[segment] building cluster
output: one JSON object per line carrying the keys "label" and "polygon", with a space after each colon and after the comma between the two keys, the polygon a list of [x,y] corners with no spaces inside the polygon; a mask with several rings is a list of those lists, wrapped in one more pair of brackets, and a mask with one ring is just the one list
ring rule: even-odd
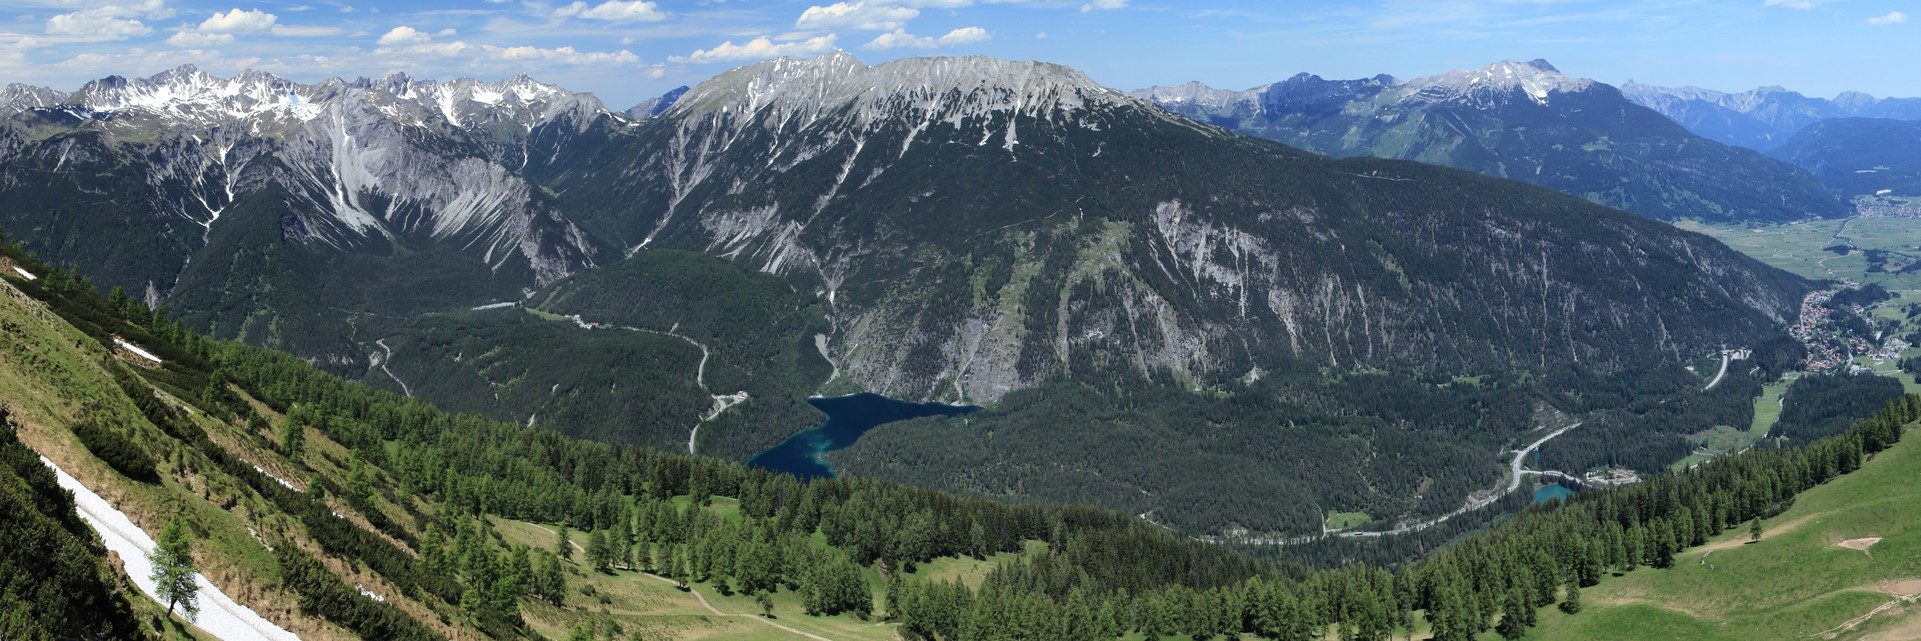
{"label": "building cluster", "polygon": [[[1846,335],[1838,324],[1826,320],[1831,309],[1826,305],[1835,294],[1836,290],[1817,290],[1806,295],[1803,300],[1796,323],[1789,328],[1789,334],[1803,344],[1807,351],[1806,370],[1814,372],[1834,370],[1850,364],[1855,356],[1883,356],[1882,351],[1866,337]],[[1848,311],[1864,317],[1869,311],[1857,305]],[[1851,289],[1860,285],[1844,279],[1842,289]]]}
{"label": "building cluster", "polygon": [[1854,201],[1856,215],[1864,217],[1899,217],[1914,218],[1921,217],[1921,199],[1911,199],[1881,194],[1874,196],[1859,196]]}

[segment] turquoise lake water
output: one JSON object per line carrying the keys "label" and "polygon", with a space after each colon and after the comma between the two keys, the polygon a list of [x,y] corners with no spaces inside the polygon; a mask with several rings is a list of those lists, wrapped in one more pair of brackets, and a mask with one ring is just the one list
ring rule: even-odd
{"label": "turquoise lake water", "polygon": [[823,411],[828,417],[820,425],[798,433],[751,459],[748,465],[773,471],[791,473],[804,479],[834,477],[834,470],[821,458],[825,453],[851,446],[867,431],[882,424],[926,416],[951,416],[971,413],[981,408],[973,406],[959,406],[936,403],[912,403],[870,393],[863,393],[848,396],[809,399],[809,403]]}

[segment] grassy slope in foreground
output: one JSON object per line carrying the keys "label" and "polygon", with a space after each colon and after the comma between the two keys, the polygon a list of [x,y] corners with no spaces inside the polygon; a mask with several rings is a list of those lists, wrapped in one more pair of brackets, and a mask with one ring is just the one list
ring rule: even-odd
{"label": "grassy slope in foreground", "polygon": [[[1750,544],[1744,527],[1718,535],[1707,545],[1684,551],[1670,570],[1645,570],[1607,579],[1583,592],[1584,611],[1570,616],[1553,609],[1541,609],[1539,626],[1528,638],[1581,640],[1692,639],[1697,641],[1818,638],[1867,639],[1921,639],[1921,611],[1912,602],[1884,611],[1846,632],[1837,628],[1897,598],[1890,591],[1912,596],[1921,592],[1921,497],[1921,443],[1911,432],[1902,442],[1872,458],[1857,471],[1800,494],[1793,508],[1766,522],[1762,541]],[[1866,553],[1837,545],[1842,541],[1882,536]]]}

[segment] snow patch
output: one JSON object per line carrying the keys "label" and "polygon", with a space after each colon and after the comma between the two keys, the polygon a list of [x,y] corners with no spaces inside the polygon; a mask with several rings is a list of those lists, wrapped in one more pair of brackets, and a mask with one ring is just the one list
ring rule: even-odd
{"label": "snow patch", "polygon": [[[99,534],[106,547],[121,557],[126,572],[138,588],[150,597],[156,594],[156,586],[150,577],[154,568],[148,555],[155,547],[155,541],[123,513],[43,456],[39,459],[55,473],[59,486],[72,492],[78,515]],[[202,607],[195,625],[216,638],[228,641],[299,641],[299,637],[263,618],[249,608],[237,603],[202,576],[196,576]]]}
{"label": "snow patch", "polygon": [[117,345],[128,350],[133,353],[157,364],[162,363],[162,359],[144,350],[139,347],[116,336],[112,339]]}

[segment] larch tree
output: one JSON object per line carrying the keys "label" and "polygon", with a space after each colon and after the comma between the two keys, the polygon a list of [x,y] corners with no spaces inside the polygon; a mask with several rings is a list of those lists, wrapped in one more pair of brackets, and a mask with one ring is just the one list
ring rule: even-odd
{"label": "larch tree", "polygon": [[177,517],[168,523],[159,536],[155,550],[148,555],[153,567],[151,578],[155,584],[156,596],[167,603],[167,612],[170,617],[177,606],[189,621],[196,620],[199,610],[198,598],[197,571],[192,561],[189,535],[183,522]]}

